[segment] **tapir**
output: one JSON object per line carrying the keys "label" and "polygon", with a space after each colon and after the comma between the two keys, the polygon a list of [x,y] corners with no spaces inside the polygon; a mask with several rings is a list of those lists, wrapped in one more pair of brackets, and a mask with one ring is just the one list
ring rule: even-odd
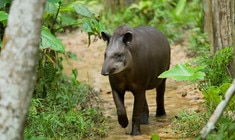
{"label": "tapir", "polygon": [[104,57],[104,62],[102,68],[101,74],[106,76],[107,74],[109,77],[109,81],[112,91],[113,98],[115,103],[118,117],[118,121],[120,125],[124,128],[128,126],[128,120],[126,111],[124,103],[124,96],[126,91],[132,91],[134,98],[134,102],[132,118],[132,126],[131,135],[141,135],[140,124],[148,124],[149,111],[145,91],[151,89],[156,88],[157,95],[156,98],[157,105],[156,110],[156,116],[165,115],[164,100],[165,85],[166,79],[157,78],[161,73],[169,69],[170,59],[170,47],[169,43],[164,35],[158,30],[152,27],[148,26],[140,26],[133,28],[126,25],[123,25],[118,27],[112,35],[101,31],[101,35],[104,41],[107,41],[107,46],[105,50]]}

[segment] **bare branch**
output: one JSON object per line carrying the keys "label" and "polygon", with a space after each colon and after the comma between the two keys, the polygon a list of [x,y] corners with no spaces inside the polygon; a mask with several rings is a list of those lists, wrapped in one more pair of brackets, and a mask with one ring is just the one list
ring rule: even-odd
{"label": "bare branch", "polygon": [[233,96],[235,92],[235,79],[232,84],[227,91],[224,98],[219,104],[216,108],[214,112],[210,118],[208,122],[205,126],[200,132],[202,140],[203,139],[205,139],[208,134],[209,134],[211,130],[215,128],[215,125],[221,116],[227,105]]}

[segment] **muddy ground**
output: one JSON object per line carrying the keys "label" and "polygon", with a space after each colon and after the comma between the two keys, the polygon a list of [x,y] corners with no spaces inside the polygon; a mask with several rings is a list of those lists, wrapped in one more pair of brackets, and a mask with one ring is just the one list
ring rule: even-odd
{"label": "muddy ground", "polygon": [[[162,140],[165,139],[182,139],[179,134],[172,129],[172,123],[177,113],[181,112],[183,110],[198,110],[200,105],[203,101],[203,97],[201,93],[193,87],[194,86],[184,82],[178,82],[168,78],[167,83],[165,97],[165,107],[167,115],[163,117],[155,117],[156,104],[155,99],[156,97],[155,90],[146,91],[147,100],[149,105],[150,115],[149,119],[150,125],[141,125],[142,136],[131,136],[127,134],[131,132],[131,124],[129,123],[128,128],[121,128],[117,121],[116,109],[113,100],[110,85],[109,87],[108,77],[103,76],[100,74],[103,61],[103,56],[106,45],[104,41],[99,39],[94,42],[88,47],[88,39],[86,34],[79,31],[74,31],[73,33],[65,34],[59,36],[62,40],[66,47],[66,51],[70,51],[76,54],[79,58],[79,60],[69,60],[64,62],[64,68],[66,74],[71,74],[71,69],[78,68],[78,80],[91,86],[95,90],[99,92],[102,99],[104,103],[105,115],[111,120],[107,127],[109,128],[108,132],[108,136],[101,139],[110,140],[150,140],[152,134],[158,134]],[[177,45],[171,45],[171,67],[179,63],[183,63],[188,60],[185,49],[182,48],[183,44]],[[125,103],[129,121],[131,122],[132,111],[133,107],[133,97],[131,93],[126,93],[125,98]]]}

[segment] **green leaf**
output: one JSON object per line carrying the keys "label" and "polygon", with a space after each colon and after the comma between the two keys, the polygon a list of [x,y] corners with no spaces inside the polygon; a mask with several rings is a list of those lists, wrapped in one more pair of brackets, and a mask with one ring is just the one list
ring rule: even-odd
{"label": "green leaf", "polygon": [[91,18],[92,14],[90,10],[82,4],[78,4],[80,5],[74,5],[74,10],[79,14],[85,17]]}
{"label": "green leaf", "polygon": [[207,87],[209,88],[205,90],[202,90],[202,92],[204,96],[207,101],[214,102],[212,103],[216,105],[221,101],[222,97],[221,94],[220,96],[221,90],[220,91],[219,87],[213,86],[209,86],[211,87]]}
{"label": "green leaf", "polygon": [[99,31],[98,29],[99,33],[100,35],[102,31],[108,33],[109,33],[109,32],[102,23],[99,22],[99,29],[98,27]]}
{"label": "green leaf", "polygon": [[151,136],[151,140],[160,140],[160,136],[157,134],[152,134]]}
{"label": "green leaf", "polygon": [[177,16],[179,16],[183,10],[185,6],[186,2],[186,0],[179,0],[176,6],[175,12]]}
{"label": "green leaf", "polygon": [[177,64],[177,65],[169,70],[162,73],[159,77],[160,78],[171,78],[178,81],[188,81],[203,80],[205,76],[205,73],[201,71],[200,70],[204,68],[205,68],[205,66],[201,66],[194,68],[189,67],[184,64]]}
{"label": "green leaf", "polygon": [[82,28],[82,30],[88,33],[92,33],[93,32],[92,27],[91,21],[92,20],[88,19],[83,23]]}
{"label": "green leaf", "polygon": [[59,4],[57,3],[46,2],[45,13],[48,14],[52,14],[56,13],[58,8],[59,8]]}
{"label": "green leaf", "polygon": [[69,16],[61,15],[61,24],[64,25],[72,25],[78,21],[73,18]]}
{"label": "green leaf", "polygon": [[6,21],[8,18],[8,14],[4,11],[0,11],[0,23],[2,21]]}
{"label": "green leaf", "polygon": [[44,49],[49,48],[53,50],[57,51],[61,53],[64,53],[65,51],[65,47],[62,43],[61,40],[57,39],[53,34],[52,35],[48,28],[44,27],[42,29],[41,36],[41,40],[40,49]]}

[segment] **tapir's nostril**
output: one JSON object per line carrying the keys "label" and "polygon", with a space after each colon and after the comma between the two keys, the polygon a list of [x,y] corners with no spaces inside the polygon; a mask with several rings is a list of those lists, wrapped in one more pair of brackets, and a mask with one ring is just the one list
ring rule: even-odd
{"label": "tapir's nostril", "polygon": [[106,70],[102,69],[101,74],[105,76],[109,75],[109,72]]}
{"label": "tapir's nostril", "polygon": [[110,74],[103,71],[101,71],[101,74],[105,76],[109,75]]}
{"label": "tapir's nostril", "polygon": [[112,74],[115,72],[116,68],[112,68],[111,70],[106,70],[102,69],[101,74],[105,76]]}

